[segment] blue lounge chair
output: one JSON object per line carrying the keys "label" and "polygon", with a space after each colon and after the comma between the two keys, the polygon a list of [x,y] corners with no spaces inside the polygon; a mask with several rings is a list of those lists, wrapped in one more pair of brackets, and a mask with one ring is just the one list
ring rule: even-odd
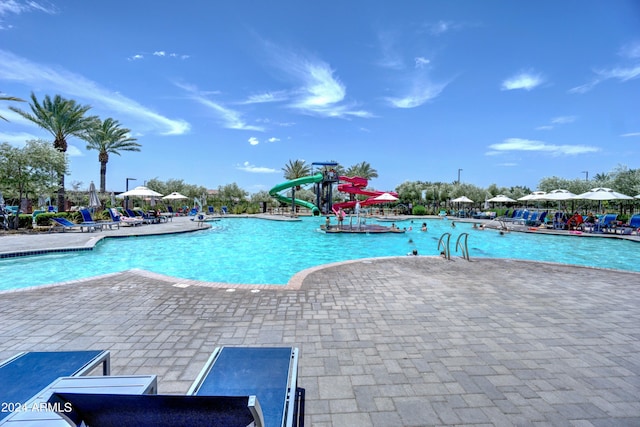
{"label": "blue lounge chair", "polygon": [[298,350],[290,347],[268,348],[252,347],[220,347],[215,350],[207,363],[192,385],[187,394],[199,396],[256,396],[261,408],[266,426],[286,427],[304,425],[304,390],[297,387]]}
{"label": "blue lounge chair", "polygon": [[634,231],[638,234],[640,234],[640,214],[637,214],[632,216],[629,220],[628,224],[622,226],[617,228],[620,232],[620,234],[628,235],[633,233]]}
{"label": "blue lounge chair", "polygon": [[139,219],[127,217],[122,216],[115,208],[110,208],[109,211],[112,223],[118,225],[118,229],[120,224],[125,225],[129,225],[134,226],[143,224],[143,220]]}
{"label": "blue lounge chair", "polygon": [[65,218],[59,217],[53,217],[50,219],[54,222],[49,230],[49,233],[55,229],[61,228],[63,232],[69,229],[79,228],[83,232],[85,227],[89,231],[97,229],[101,229],[101,225],[95,224],[87,224],[81,223],[77,224],[72,222]]}
{"label": "blue lounge chair", "polygon": [[[61,351],[59,352],[28,352],[20,353],[5,362],[0,363],[0,402],[7,403],[23,404],[58,378],[65,376],[77,376],[86,375],[102,364],[103,368],[102,372],[104,376],[110,374],[110,351]],[[0,412],[0,420],[8,416],[9,412]]]}
{"label": "blue lounge chair", "polygon": [[83,222],[79,225],[90,226],[91,226],[102,229],[103,224],[101,223],[96,222],[92,217],[90,212],[86,209],[80,209],[79,211],[82,217]]}
{"label": "blue lounge chair", "polygon": [[112,394],[67,393],[58,392],[53,394],[48,402],[61,409],[59,413],[74,426],[92,426],[115,427],[140,426],[166,427],[185,426],[222,426],[229,427],[264,426],[260,409],[255,396],[204,396]]}
{"label": "blue lounge chair", "polygon": [[618,214],[606,214],[598,219],[598,220],[589,231],[592,232],[604,233],[605,232],[615,232],[615,227]]}
{"label": "blue lounge chair", "polygon": [[228,214],[228,210],[227,206],[222,206],[221,209],[221,213],[222,215],[226,215]]}

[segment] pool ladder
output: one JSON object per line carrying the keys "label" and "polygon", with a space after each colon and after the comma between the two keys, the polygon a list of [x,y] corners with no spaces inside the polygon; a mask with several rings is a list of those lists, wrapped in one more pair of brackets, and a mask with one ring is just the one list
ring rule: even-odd
{"label": "pool ladder", "polygon": [[[463,259],[470,261],[468,246],[467,242],[469,234],[467,233],[461,233],[458,237],[456,243],[456,253],[459,248]],[[448,260],[450,260],[450,243],[451,233],[447,232],[442,235],[439,240],[438,245],[438,250],[440,250],[442,255]]]}

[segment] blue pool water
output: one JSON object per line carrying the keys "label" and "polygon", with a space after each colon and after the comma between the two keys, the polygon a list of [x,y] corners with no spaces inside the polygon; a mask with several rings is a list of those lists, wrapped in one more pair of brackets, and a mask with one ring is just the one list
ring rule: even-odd
{"label": "blue pool water", "polygon": [[459,223],[453,229],[449,220],[427,220],[429,232],[420,231],[421,220],[396,222],[400,228],[414,228],[403,234],[371,234],[367,235],[325,234],[318,229],[325,222],[322,217],[313,217],[297,222],[268,221],[249,218],[227,218],[213,224],[213,229],[192,233],[156,236],[104,239],[92,251],[72,252],[0,260],[0,289],[12,289],[67,281],[136,268],[176,277],[196,280],[243,284],[286,284],[294,274],[304,269],[322,264],[360,258],[407,255],[414,247],[422,255],[439,255],[438,242],[442,233],[451,232],[451,257],[461,255],[455,252],[455,243],[460,233],[469,233],[468,244],[470,258],[511,258],[544,261],[636,271],[640,271],[637,255],[640,248],[638,243],[613,239],[510,233],[502,236],[494,230],[473,230],[471,224]]}

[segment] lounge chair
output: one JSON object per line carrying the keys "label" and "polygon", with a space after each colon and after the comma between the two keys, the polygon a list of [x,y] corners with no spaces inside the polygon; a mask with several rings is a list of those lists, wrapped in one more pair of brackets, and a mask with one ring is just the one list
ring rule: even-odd
{"label": "lounge chair", "polygon": [[226,215],[228,214],[228,210],[227,206],[222,206],[221,209],[221,213],[222,215]]}
{"label": "lounge chair", "polygon": [[50,219],[54,222],[49,230],[49,233],[55,229],[61,228],[63,232],[69,229],[79,228],[83,232],[85,227],[89,231],[103,228],[98,224],[89,224],[79,223],[77,224],[72,222],[65,218],[59,217],[53,217]]}
{"label": "lounge chair", "polygon": [[139,219],[132,218],[121,215],[115,208],[110,208],[109,211],[112,223],[125,225],[132,226],[143,225],[143,220]]}
{"label": "lounge chair", "polygon": [[629,219],[629,223],[616,228],[616,234],[619,230],[619,233],[625,235],[629,235],[633,233],[640,234],[640,214],[635,214]]}
{"label": "lounge chair", "polygon": [[259,404],[255,396],[196,396],[137,394],[112,394],[66,393],[58,392],[53,394],[48,402],[61,409],[59,413],[76,427],[85,426],[126,427],[133,426],[172,427],[179,426],[223,426],[227,427],[270,426],[263,423]]}
{"label": "lounge chair", "polygon": [[618,214],[605,214],[604,216],[600,217],[596,223],[591,225],[593,226],[587,231],[600,233],[609,232],[615,232],[615,228],[617,224],[616,222]]}
{"label": "lounge chair", "polygon": [[102,230],[104,225],[109,225],[103,222],[98,222],[93,219],[89,210],[85,209],[80,209],[79,211],[82,217],[83,221],[81,225],[89,226],[89,225],[93,226]]}
{"label": "lounge chair", "polygon": [[526,221],[526,225],[535,227],[539,227],[541,225],[545,223],[546,215],[547,215],[547,211],[542,211],[544,212],[538,213],[539,212],[534,213],[535,217],[530,218]]}
{"label": "lounge chair", "polygon": [[[0,403],[23,404],[58,378],[65,376],[80,376],[87,375],[102,364],[102,375],[110,375],[110,351],[60,351],[58,352],[26,352],[20,353],[4,362],[0,363]],[[8,416],[9,412],[0,412],[0,420]]]}
{"label": "lounge chair", "polygon": [[266,426],[293,426],[304,425],[304,390],[297,387],[298,353],[297,348],[285,347],[220,347],[215,350],[187,393],[188,395],[205,396],[256,396],[261,408]]}

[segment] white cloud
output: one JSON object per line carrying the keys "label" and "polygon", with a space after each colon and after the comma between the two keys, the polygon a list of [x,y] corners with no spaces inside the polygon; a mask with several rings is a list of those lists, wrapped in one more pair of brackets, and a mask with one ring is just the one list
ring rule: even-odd
{"label": "white cloud", "polygon": [[195,101],[213,111],[217,118],[221,120],[223,127],[230,129],[243,130],[249,130],[262,132],[265,128],[258,126],[248,125],[242,118],[242,114],[239,112],[226,107],[216,102],[212,101],[206,97],[206,92],[201,92],[194,86],[180,83],[176,83],[177,86],[188,92],[190,98]]}
{"label": "white cloud", "polygon": [[508,138],[504,142],[490,145],[489,148],[493,150],[486,153],[488,155],[493,155],[498,152],[519,151],[539,152],[546,153],[557,156],[558,155],[575,155],[596,152],[600,151],[600,148],[591,146],[581,145],[560,145],[550,144],[540,141],[516,138]]}
{"label": "white cloud", "polygon": [[6,19],[11,15],[18,15],[31,12],[43,12],[49,14],[56,14],[57,10],[53,6],[49,7],[45,6],[41,2],[33,0],[24,1],[12,0],[0,0],[0,30],[8,30],[14,28],[14,27],[11,23],[5,24]]}
{"label": "white cloud", "polygon": [[623,137],[640,137],[640,132],[634,132],[630,133],[626,133],[619,136]]}
{"label": "white cloud", "polygon": [[551,123],[554,124],[567,124],[575,122],[577,118],[577,116],[557,116],[559,117],[552,118]]}
{"label": "white cloud", "polygon": [[44,87],[52,91],[58,91],[72,96],[80,102],[87,102],[94,107],[99,107],[118,114],[119,117],[127,117],[138,122],[137,126],[153,130],[164,135],[177,135],[186,133],[190,128],[189,122],[179,119],[170,119],[146,107],[131,99],[108,90],[82,76],[60,68],[55,69],[43,64],[35,63],[0,49],[0,81],[9,81],[19,83],[31,87]]}
{"label": "white cloud", "polygon": [[396,108],[416,108],[437,97],[448,84],[438,84],[432,83],[427,80],[415,82],[413,87],[406,95],[399,97],[387,97],[386,99],[390,104],[392,106]]}
{"label": "white cloud", "polygon": [[640,58],[640,42],[635,42],[623,46],[620,50],[620,55],[626,60],[627,64],[608,68],[601,68],[593,71],[595,75],[589,82],[570,89],[569,93],[583,94],[589,91],[599,84],[612,79],[621,82],[626,82],[640,77],[640,65],[638,61]]}
{"label": "white cloud", "polygon": [[298,84],[298,88],[290,92],[292,100],[289,106],[303,114],[315,115],[325,117],[345,118],[354,116],[363,118],[374,117],[371,113],[363,110],[355,109],[355,103],[345,101],[346,93],[346,86],[334,75],[334,71],[326,62],[308,57],[303,57],[287,52],[276,52],[277,66]]}
{"label": "white cloud", "polygon": [[381,52],[381,59],[377,62],[379,66],[387,69],[396,70],[401,70],[406,68],[405,64],[401,56],[395,48],[396,40],[396,35],[391,32],[380,32],[378,36]]}
{"label": "white cloud", "polygon": [[529,91],[533,89],[543,83],[544,81],[543,77],[539,74],[535,74],[530,72],[523,72],[510,77],[503,81],[501,87],[502,90],[510,90],[523,89]]}
{"label": "white cloud", "polygon": [[415,68],[422,68],[430,63],[430,60],[423,57],[416,57],[415,59],[414,57],[415,64]]}
{"label": "white cloud", "polygon": [[278,91],[274,92],[268,92],[260,94],[251,95],[246,101],[240,102],[240,104],[255,104],[277,102],[281,102],[287,100],[288,96],[286,92],[282,91]]}
{"label": "white cloud", "polygon": [[254,137],[250,137],[248,140],[248,141],[250,144],[251,145],[257,145],[259,144],[259,140],[258,139]]}
{"label": "white cloud", "polygon": [[[168,54],[166,51],[160,50],[159,51],[155,51],[149,54],[159,58],[169,57],[167,58],[176,58],[184,60],[190,58],[190,55],[183,54],[179,54],[174,52]],[[137,53],[127,58],[127,60],[132,61],[141,60],[145,58],[145,52],[141,53]]]}
{"label": "white cloud", "polygon": [[640,41],[634,41],[636,42],[629,43],[623,46],[620,50],[619,54],[625,58],[636,59],[640,58]]}
{"label": "white cloud", "polygon": [[427,30],[433,35],[438,36],[445,33],[456,27],[450,22],[441,20],[437,22],[430,24],[426,24]]}
{"label": "white cloud", "polygon": [[272,142],[276,142],[280,141],[280,139],[275,137],[272,137],[268,139],[268,141],[274,143]]}
{"label": "white cloud", "polygon": [[241,165],[236,165],[236,169],[252,173],[277,173],[280,171],[279,170],[271,168],[265,167],[261,167],[250,164],[250,162],[246,161]]}

